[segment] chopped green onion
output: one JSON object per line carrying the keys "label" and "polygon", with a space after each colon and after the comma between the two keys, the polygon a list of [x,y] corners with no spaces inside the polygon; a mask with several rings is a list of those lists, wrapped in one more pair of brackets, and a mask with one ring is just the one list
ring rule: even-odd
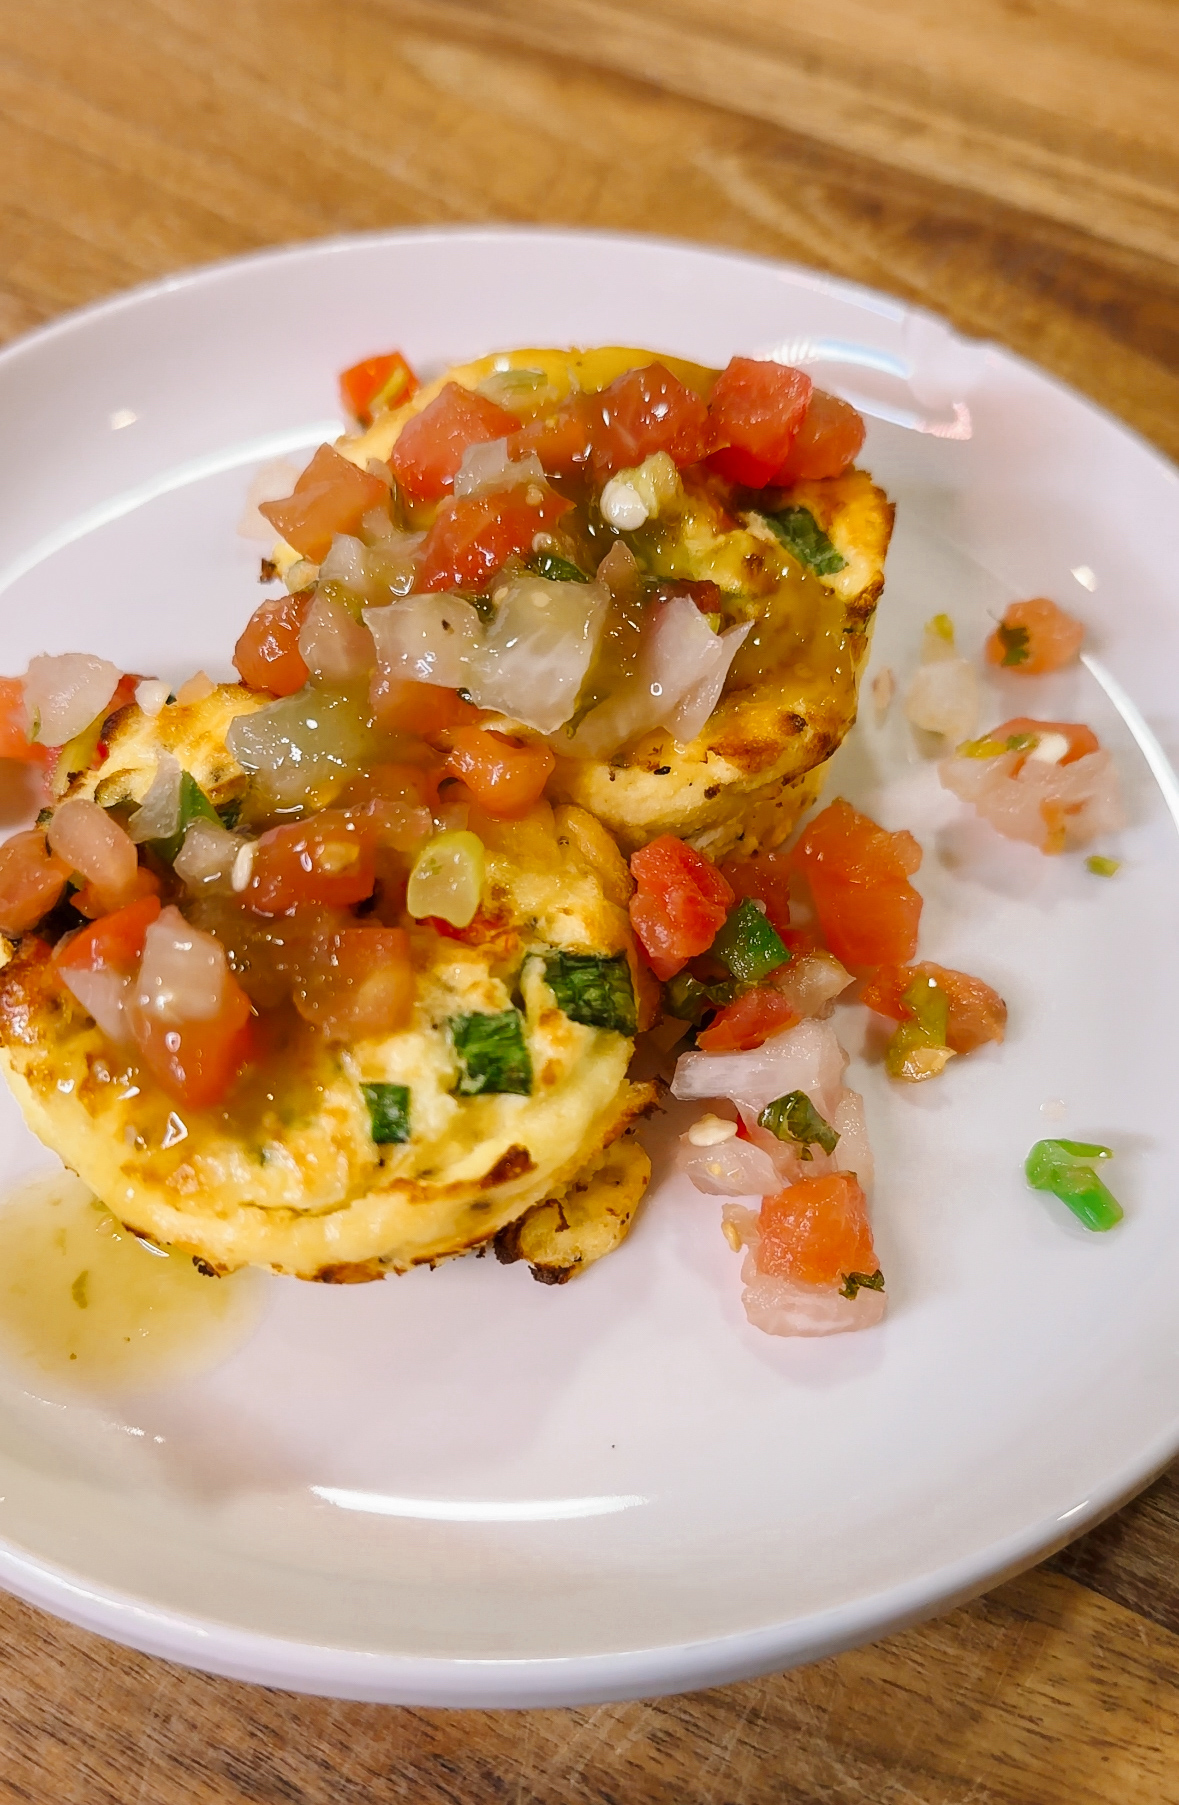
{"label": "chopped green onion", "polygon": [[732,1001],[737,993],[738,985],[733,981],[723,981],[713,984],[705,984],[686,971],[678,974],[664,985],[664,996],[667,1013],[679,1020],[699,1025],[705,1014]]}
{"label": "chopped green onion", "polygon": [[926,631],[952,647],[955,642],[955,632],[952,620],[947,613],[942,612],[932,617],[926,624]]}
{"label": "chopped green onion", "polygon": [[174,862],[183,845],[188,828],[195,820],[207,820],[219,826],[223,824],[212,802],[191,774],[184,770],[180,777],[178,804],[177,829],[172,835],[149,842],[152,848],[161,859],[170,864]]}
{"label": "chopped green onion", "polygon": [[637,1024],[635,998],[630,968],[625,953],[610,957],[555,951],[544,958],[545,978],[556,999],[558,1006],[570,1020],[589,1027],[611,1030],[629,1037],[635,1033]]}
{"label": "chopped green onion", "polygon": [[764,516],[772,531],[787,550],[819,575],[832,575],[845,568],[846,562],[808,509],[801,506],[791,506],[771,515]]}
{"label": "chopped green onion", "polygon": [[1086,859],[1086,867],[1092,874],[1104,877],[1111,877],[1117,873],[1121,865],[1121,861],[1103,855],[1093,854]]}
{"label": "chopped green onion", "polygon": [[479,909],[485,878],[485,848],[477,836],[466,828],[438,833],[424,845],[417,855],[407,884],[406,907],[412,918],[438,917],[459,928],[469,927]]}
{"label": "chopped green onion", "polygon": [[217,811],[218,817],[223,827],[230,831],[235,828],[242,811],[244,801],[244,797],[239,797],[221,806]]}
{"label": "chopped green onion", "polygon": [[987,737],[961,742],[956,749],[957,755],[974,758],[988,758],[998,756],[1007,752],[1028,750],[1039,744],[1039,736],[1026,733],[1012,734],[1003,740]]}
{"label": "chopped green onion", "polygon": [[795,1090],[771,1102],[758,1116],[758,1125],[767,1129],[782,1141],[793,1141],[801,1147],[799,1157],[804,1160],[812,1160],[811,1145],[818,1145],[825,1154],[831,1154],[840,1138],[839,1134],[818,1112],[804,1092]]}
{"label": "chopped green onion", "polygon": [[405,1143],[410,1137],[410,1087],[396,1083],[374,1082],[361,1084],[361,1088],[370,1117],[372,1138],[375,1144]]}
{"label": "chopped green onion", "polygon": [[909,1082],[919,1082],[938,1075],[954,1055],[946,1044],[948,1021],[948,999],[934,980],[923,976],[915,979],[902,995],[902,1002],[912,1013],[912,1018],[901,1022],[891,1038],[886,1051],[885,1066],[890,1076]]}
{"label": "chopped green onion", "polygon": [[591,577],[574,563],[554,552],[547,550],[541,550],[533,553],[528,562],[530,569],[546,580],[562,582],[575,582],[585,584],[591,582]]}
{"label": "chopped green onion", "polygon": [[533,1078],[531,1059],[524,1037],[522,1016],[515,1008],[498,1013],[477,1013],[449,1018],[448,1027],[461,1072],[454,1092],[461,1097],[490,1093],[531,1094]]}
{"label": "chopped green onion", "polygon": [[859,1289],[868,1289],[881,1292],[886,1288],[882,1272],[879,1268],[871,1274],[852,1272],[844,1275],[844,1282],[839,1289],[839,1294],[849,1299],[854,1299]]}
{"label": "chopped green onion", "polygon": [[1001,665],[1005,667],[1013,667],[1025,663],[1030,656],[1029,645],[1029,630],[1023,626],[1008,626],[1001,622],[997,627],[996,635],[1003,650]]}
{"label": "chopped green onion", "polygon": [[1036,1142],[1025,1160],[1025,1176],[1030,1187],[1052,1193],[1074,1213],[1084,1226],[1095,1232],[1108,1231],[1123,1219],[1124,1211],[1094,1170],[1094,1162],[1112,1158],[1112,1149],[1101,1145],[1050,1139]]}
{"label": "chopped green onion", "polygon": [[727,967],[738,982],[747,987],[755,985],[790,959],[791,955],[763,911],[752,899],[746,898],[730,913],[714,940],[710,952]]}

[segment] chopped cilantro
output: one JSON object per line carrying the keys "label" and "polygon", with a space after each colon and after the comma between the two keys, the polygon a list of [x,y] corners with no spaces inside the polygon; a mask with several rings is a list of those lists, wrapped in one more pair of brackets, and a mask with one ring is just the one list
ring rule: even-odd
{"label": "chopped cilantro", "polygon": [[1000,622],[996,631],[996,636],[1003,651],[1001,665],[1005,667],[1019,666],[1027,661],[1030,655],[1029,646],[1029,630],[1023,626],[1009,626]]}
{"label": "chopped cilantro", "polygon": [[410,1137],[410,1091],[406,1085],[383,1082],[362,1083],[361,1088],[370,1117],[372,1138],[375,1144],[405,1143]]}
{"label": "chopped cilantro", "polygon": [[839,1289],[840,1295],[853,1300],[859,1289],[868,1289],[881,1292],[885,1289],[882,1271],[878,1269],[870,1275],[860,1272],[852,1272],[844,1275],[844,1282]]}
{"label": "chopped cilantro", "polygon": [[454,1092],[460,1096],[472,1096],[491,1092],[530,1095],[532,1090],[532,1064],[523,1033],[523,1019],[515,1008],[498,1013],[477,1013],[449,1018],[448,1028],[461,1071]]}
{"label": "chopped cilantro", "polygon": [[758,1116],[758,1125],[767,1129],[782,1141],[793,1141],[800,1147],[799,1158],[812,1160],[811,1146],[818,1145],[825,1154],[832,1153],[841,1135],[820,1115],[804,1092],[795,1090],[771,1102]]}
{"label": "chopped cilantro", "polygon": [[667,1013],[677,1020],[686,1021],[698,1026],[709,1012],[732,1001],[739,987],[735,981],[725,981],[706,985],[686,971],[678,974],[664,985],[664,995]]}
{"label": "chopped cilantro", "polygon": [[221,826],[221,819],[209,798],[189,772],[183,771],[180,778],[178,819],[176,832],[169,836],[151,842],[152,849],[167,863],[173,863],[183,844],[188,827],[199,818]]}
{"label": "chopped cilantro", "polygon": [[571,561],[550,550],[541,550],[533,553],[528,562],[530,569],[546,580],[561,582],[575,582],[585,584],[591,581],[590,576]]}
{"label": "chopped cilantro", "polygon": [[71,1296],[76,1306],[82,1309],[87,1308],[89,1303],[88,1289],[90,1274],[88,1269],[80,1272],[71,1285]]}
{"label": "chopped cilantro", "polygon": [[791,955],[761,908],[751,899],[745,898],[732,910],[713,941],[711,953],[725,965],[741,985],[749,987],[757,984],[770,973],[789,961]]}
{"label": "chopped cilantro", "polygon": [[223,805],[216,811],[222,826],[231,831],[235,828],[240,817],[244,802],[244,797],[239,797]]}
{"label": "chopped cilantro", "polygon": [[553,992],[559,1007],[569,1019],[585,1026],[611,1030],[630,1037],[636,1030],[636,1007],[631,973],[625,953],[611,957],[555,951],[544,958],[545,978]]}
{"label": "chopped cilantro", "polygon": [[808,509],[801,506],[792,506],[765,517],[768,525],[787,550],[821,576],[832,575],[845,568],[846,562]]}

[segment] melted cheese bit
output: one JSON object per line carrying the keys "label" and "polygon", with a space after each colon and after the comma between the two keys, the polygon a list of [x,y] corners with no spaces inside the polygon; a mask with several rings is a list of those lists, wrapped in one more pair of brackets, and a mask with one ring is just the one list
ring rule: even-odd
{"label": "melted cheese bit", "polygon": [[687,1138],[691,1145],[698,1147],[709,1147],[719,1145],[737,1136],[737,1123],[711,1114],[707,1114],[691,1125],[687,1132]]}

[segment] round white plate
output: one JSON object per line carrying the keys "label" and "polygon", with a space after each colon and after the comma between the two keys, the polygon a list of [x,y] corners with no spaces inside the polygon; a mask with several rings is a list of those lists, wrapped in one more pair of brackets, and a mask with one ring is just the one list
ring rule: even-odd
{"label": "round white plate", "polygon": [[[423,371],[503,345],[621,341],[722,364],[733,351],[780,354],[871,414],[866,460],[899,509],[872,667],[912,668],[924,618],[948,610],[972,653],[1009,599],[1046,592],[1087,621],[1089,657],[1065,677],[991,681],[986,726],[1019,712],[1088,720],[1116,753],[1130,808],[1114,881],[1000,840],[940,789],[895,709],[882,730],[865,713],[828,787],[922,840],[922,954],[990,979],[1010,1001],[1010,1037],[920,1088],[891,1086],[872,1059],[853,1062],[877,1152],[876,1235],[892,1302],[880,1330],[813,1344],[771,1340],[746,1325],[716,1202],[664,1177],[622,1250],[563,1289],[475,1259],[371,1287],[320,1288],[272,1280],[257,1334],[216,1372],[151,1393],[69,1399],[6,1367],[0,1387],[0,1583],[46,1608],[146,1650],[256,1681],[359,1698],[451,1705],[554,1704],[680,1690],[813,1659],[946,1606],[1036,1558],[1114,1506],[1179,1449],[1179,1125],[1169,1067],[1179,1004],[1179,789],[1163,748],[1177,745],[1179,493],[1175,471],[1118,423],[1036,370],[895,301],[794,268],[667,243],[559,232],[463,230],[357,237],[244,259],[165,282],[58,322],[0,354],[0,570],[6,671],[42,650],[92,649],[140,672],[229,674],[231,645],[257,599],[257,546],[234,534],[254,467],[338,432],[335,372],[394,343]],[[1125,1226],[1092,1236],[1020,1177],[1029,1144],[1051,1132],[1110,1142]],[[53,1164],[0,1098],[0,1169],[8,1181]],[[861,1048],[864,1013],[840,1012],[842,1038]]]}

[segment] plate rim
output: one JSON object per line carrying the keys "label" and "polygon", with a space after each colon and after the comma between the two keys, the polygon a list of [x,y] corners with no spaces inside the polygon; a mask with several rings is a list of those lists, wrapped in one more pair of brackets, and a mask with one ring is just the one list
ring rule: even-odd
{"label": "plate rim", "polygon": [[[227,1677],[296,1692],[379,1703],[472,1708],[567,1706],[655,1696],[733,1682],[830,1656],[948,1611],[1039,1562],[1114,1512],[1154,1479],[1179,1453],[1179,1407],[1170,1424],[1068,1516],[1044,1519],[957,1561],[832,1608],[780,1623],[704,1639],[587,1655],[526,1658],[400,1655],[273,1636],[151,1603],[150,1597],[95,1583],[71,1566],[43,1560],[0,1534],[0,1586],[30,1604],[145,1653]],[[987,352],[1081,407],[1148,457],[1162,475],[1179,487],[1179,466],[1140,431],[1062,378],[995,340],[969,336],[942,313],[875,288],[790,260],[677,236],[559,225],[495,223],[451,223],[335,234],[262,247],[155,277],[54,316],[0,346],[0,381],[10,366],[56,340],[180,291],[208,288],[262,266],[293,264],[379,246],[569,240],[654,253],[669,252],[771,273],[818,294],[829,294],[894,320],[917,318],[934,322],[960,344]]]}

